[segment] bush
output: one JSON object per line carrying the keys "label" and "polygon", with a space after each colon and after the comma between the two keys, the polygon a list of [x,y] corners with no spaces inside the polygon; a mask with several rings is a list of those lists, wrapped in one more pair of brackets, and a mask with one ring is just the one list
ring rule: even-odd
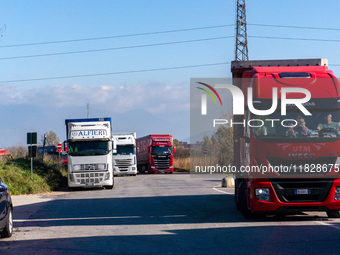
{"label": "bush", "polygon": [[43,178],[36,174],[34,174],[32,179],[30,171],[24,170],[17,166],[14,162],[10,162],[6,164],[0,162],[0,175],[3,181],[9,186],[9,190],[12,195],[40,193],[50,191],[50,189],[46,182],[43,179]]}
{"label": "bush", "polygon": [[5,149],[9,152],[10,152],[11,155],[13,159],[15,159],[27,157],[28,153],[28,148],[22,145],[18,146],[13,146],[6,148]]}
{"label": "bush", "polygon": [[30,159],[18,158],[20,159],[11,160],[6,163],[0,162],[0,176],[3,180],[9,187],[10,192],[12,195],[25,194],[32,194],[46,192],[60,189],[62,187],[67,186],[67,175],[66,166],[59,164],[59,161],[55,162],[49,157],[45,157],[43,162],[39,159],[35,159],[33,165],[33,179],[31,176],[31,163]]}

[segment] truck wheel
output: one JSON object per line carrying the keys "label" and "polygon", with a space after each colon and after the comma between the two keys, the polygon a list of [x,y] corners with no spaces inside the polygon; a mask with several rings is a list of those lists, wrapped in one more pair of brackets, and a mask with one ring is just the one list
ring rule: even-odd
{"label": "truck wheel", "polygon": [[113,186],[115,185],[108,185],[103,187],[105,187],[105,189],[113,189]]}
{"label": "truck wheel", "polygon": [[80,190],[76,187],[68,187],[68,190],[71,191],[77,191]]}
{"label": "truck wheel", "polygon": [[247,195],[246,188],[243,188],[241,187],[238,194],[239,198],[239,204],[238,206],[241,213],[245,218],[250,219],[251,219],[253,214],[251,212],[248,208],[247,201]]}
{"label": "truck wheel", "polygon": [[328,217],[331,218],[340,218],[340,214],[339,211],[328,211],[326,212]]}
{"label": "truck wheel", "polygon": [[1,233],[0,232],[1,236],[2,237],[11,237],[13,232],[13,220],[12,207],[9,207],[7,221],[5,227]]}
{"label": "truck wheel", "polygon": [[247,200],[247,191],[245,185],[246,181],[242,182],[240,186],[238,195],[239,197],[239,209],[241,213],[245,218],[250,219],[256,219],[261,218],[265,216],[265,214],[259,213],[253,213],[248,209]]}

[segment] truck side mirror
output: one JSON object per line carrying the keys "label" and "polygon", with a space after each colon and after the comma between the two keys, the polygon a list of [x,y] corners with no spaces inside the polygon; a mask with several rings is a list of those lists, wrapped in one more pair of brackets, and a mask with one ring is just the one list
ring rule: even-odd
{"label": "truck side mirror", "polygon": [[67,148],[66,141],[67,140],[63,141],[62,146],[62,150],[63,152],[67,151]]}
{"label": "truck side mirror", "polygon": [[117,153],[116,145],[113,141],[111,142],[112,152],[113,154]]}
{"label": "truck side mirror", "polygon": [[176,146],[173,147],[173,152],[176,153]]}

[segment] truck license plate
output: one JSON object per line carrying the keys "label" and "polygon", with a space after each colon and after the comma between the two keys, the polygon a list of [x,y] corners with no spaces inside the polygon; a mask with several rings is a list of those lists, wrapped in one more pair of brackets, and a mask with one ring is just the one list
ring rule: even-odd
{"label": "truck license plate", "polygon": [[295,194],[309,194],[309,189],[296,189],[295,192]]}

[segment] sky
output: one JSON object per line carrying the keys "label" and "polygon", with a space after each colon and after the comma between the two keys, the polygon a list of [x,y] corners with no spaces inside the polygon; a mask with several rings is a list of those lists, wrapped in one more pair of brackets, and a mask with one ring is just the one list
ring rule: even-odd
{"label": "sky", "polygon": [[[70,118],[85,118],[87,114],[86,104],[90,104],[90,117],[112,117],[113,132],[136,132],[138,137],[154,133],[170,133],[178,140],[190,140],[190,78],[231,78],[230,63],[234,58],[235,28],[235,0],[184,0],[180,1],[170,0],[109,1],[63,0],[36,1],[22,0],[2,0],[0,11],[0,147],[26,145],[26,132],[38,132],[38,137],[52,129],[63,142],[66,136],[64,120]],[[292,1],[257,0],[246,2],[249,60],[275,59],[325,58],[329,59],[329,67],[336,75],[340,74],[340,53],[337,49],[340,44],[340,19],[338,13],[340,4],[337,0],[325,2],[313,0],[307,1],[298,0]]]}

